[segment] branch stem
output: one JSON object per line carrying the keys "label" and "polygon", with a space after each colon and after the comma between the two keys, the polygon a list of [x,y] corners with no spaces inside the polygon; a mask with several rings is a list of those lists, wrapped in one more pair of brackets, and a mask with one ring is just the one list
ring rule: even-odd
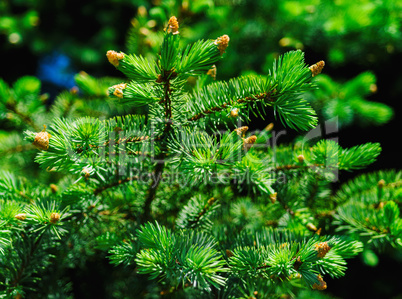
{"label": "branch stem", "polygon": [[13,101],[13,103],[7,103],[7,108],[13,112],[21,118],[21,120],[30,126],[36,131],[40,131],[39,127],[37,126],[30,116],[27,115],[18,110],[16,105]]}
{"label": "branch stem", "polygon": [[150,220],[151,205],[156,196],[156,192],[162,178],[163,171],[165,164],[164,160],[165,156],[165,153],[161,152],[156,158],[157,162],[151,184],[150,185],[143,209],[142,222],[145,222]]}
{"label": "branch stem", "polygon": [[19,285],[18,284],[23,277],[25,275],[23,275],[27,267],[28,267],[32,257],[34,256],[35,252],[39,246],[42,240],[43,232],[37,239],[34,243],[29,252],[25,260],[23,260],[20,268],[19,269],[15,278],[11,283],[11,287],[16,287]]}
{"label": "branch stem", "polygon": [[250,96],[243,98],[238,99],[231,104],[229,103],[225,103],[219,106],[213,107],[202,112],[188,119],[188,121],[194,121],[202,118],[209,114],[211,114],[218,111],[221,111],[226,108],[230,105],[233,106],[233,105],[245,103],[254,101],[255,100],[261,100],[263,99],[271,102],[275,101],[271,98],[271,93],[267,92],[266,92],[256,95]]}
{"label": "branch stem", "polygon": [[140,178],[137,176],[131,176],[133,177],[128,177],[124,179],[109,183],[109,184],[99,187],[94,190],[94,195],[98,195],[99,194],[105,190],[122,184],[129,182],[133,180],[137,180]]}
{"label": "branch stem", "polygon": [[156,196],[156,192],[159,185],[161,181],[164,168],[165,164],[165,159],[167,155],[167,143],[166,139],[172,127],[172,105],[170,97],[171,89],[169,75],[167,78],[163,80],[164,84],[164,98],[162,103],[165,107],[165,128],[160,140],[154,140],[159,143],[160,153],[156,157],[156,164],[152,179],[144,205],[142,219],[142,223],[150,220],[151,209],[151,205]]}

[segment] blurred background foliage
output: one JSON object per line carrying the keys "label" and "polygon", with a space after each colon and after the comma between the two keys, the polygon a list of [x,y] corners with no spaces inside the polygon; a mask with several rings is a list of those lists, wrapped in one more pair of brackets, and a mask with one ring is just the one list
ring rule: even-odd
{"label": "blurred background foliage", "polygon": [[[180,25],[179,30],[183,44],[206,38],[213,39],[227,33],[231,39],[226,56],[217,66],[217,80],[226,79],[243,74],[256,73],[265,74],[275,58],[286,51],[297,49],[305,50],[307,63],[312,64],[322,59],[326,61],[325,73],[315,79],[319,89],[307,96],[323,120],[338,117],[340,130],[337,136],[341,145],[347,147],[366,142],[380,142],[384,152],[370,170],[400,167],[400,150],[396,146],[400,124],[396,115],[400,113],[398,102],[402,93],[402,74],[398,67],[402,60],[402,1],[396,0],[371,1],[321,0],[284,1],[280,0],[193,0],[177,1],[101,0],[86,2],[75,0],[46,1],[42,0],[5,0],[0,2],[0,53],[2,60],[0,72],[0,161],[3,169],[38,178],[43,183],[51,183],[59,179],[53,174],[41,172],[33,159],[36,149],[22,141],[21,132],[26,129],[39,131],[55,117],[75,118],[88,115],[105,118],[130,112],[114,105],[106,96],[106,87],[119,82],[120,73],[107,62],[105,52],[111,49],[139,54],[153,59],[158,53],[163,30],[170,16],[177,15]],[[331,282],[331,293],[344,298],[365,294],[371,298],[376,294],[396,294],[399,286],[393,273],[386,270],[388,265],[402,264],[402,253],[380,256],[380,262],[373,262],[368,252],[358,261],[352,261],[348,275],[345,279]],[[84,279],[89,272],[96,273],[92,278],[101,279],[102,274],[111,270],[106,259],[102,267],[89,259],[76,274],[71,273],[72,280]],[[265,127],[265,123],[254,123],[254,129]],[[82,250],[97,252],[95,248],[83,248]],[[87,288],[91,290],[91,280],[86,280]],[[282,140],[293,137],[289,131]],[[129,274],[127,269],[116,276]],[[353,279],[354,291],[348,287]],[[373,275],[362,275],[362,270]],[[85,286],[75,292],[84,292]],[[93,86],[88,91],[84,86]]]}

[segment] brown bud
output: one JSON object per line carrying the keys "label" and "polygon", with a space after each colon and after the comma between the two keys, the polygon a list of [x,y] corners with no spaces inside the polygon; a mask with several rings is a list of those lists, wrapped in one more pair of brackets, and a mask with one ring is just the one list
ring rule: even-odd
{"label": "brown bud", "polygon": [[89,169],[85,167],[84,167],[81,172],[81,174],[85,176],[86,179],[88,179],[90,175]]}
{"label": "brown bud", "polygon": [[255,135],[253,135],[243,140],[243,147],[246,149],[248,149],[252,147],[255,142],[256,142],[257,138]]}
{"label": "brown bud", "polygon": [[315,64],[310,66],[309,69],[311,70],[312,74],[313,77],[318,76],[316,75],[320,74],[323,69],[324,65],[325,67],[325,63],[324,61],[320,61]]}
{"label": "brown bud", "polygon": [[108,59],[109,62],[116,67],[118,67],[119,63],[119,60],[122,60],[124,58],[124,54],[123,53],[119,53],[113,50],[109,50],[106,55]]}
{"label": "brown bud", "polygon": [[140,33],[144,36],[148,36],[150,32],[150,30],[148,28],[142,27],[139,29],[139,33]]}
{"label": "brown bud", "polygon": [[271,123],[267,125],[264,130],[270,132],[268,131],[272,131],[272,130],[274,126],[274,125],[275,124]]}
{"label": "brown bud", "polygon": [[319,280],[319,284],[315,283],[313,284],[312,288],[314,289],[321,290],[325,290],[327,288],[327,284],[326,283],[321,276],[322,275],[317,275],[317,279]]}
{"label": "brown bud", "polygon": [[53,193],[56,193],[58,190],[58,186],[54,184],[50,184],[50,188]]}
{"label": "brown bud", "polygon": [[161,296],[165,296],[169,294],[170,292],[170,290],[162,290],[160,293]]}
{"label": "brown bud", "polygon": [[230,113],[230,117],[237,117],[239,112],[239,109],[237,108],[233,108],[235,109],[232,109]]}
{"label": "brown bud", "polygon": [[120,83],[122,84],[118,84],[111,87],[115,89],[114,90],[113,95],[119,98],[123,98],[124,93],[123,92],[127,85],[126,83]]}
{"label": "brown bud", "polygon": [[218,38],[214,41],[214,44],[218,46],[218,50],[219,50],[221,55],[223,55],[224,54],[227,47],[230,39],[228,35],[224,35]]}
{"label": "brown bud", "polygon": [[278,42],[281,47],[286,47],[290,45],[291,45],[292,41],[292,39],[288,37],[284,37],[280,39],[279,42]]}
{"label": "brown bud", "polygon": [[274,204],[276,202],[277,198],[277,192],[270,194],[269,197],[272,203]]}
{"label": "brown bud", "polygon": [[147,10],[145,6],[139,6],[137,11],[139,16],[142,17],[146,17],[147,14]]}
{"label": "brown bud", "polygon": [[40,150],[47,150],[49,146],[49,140],[51,136],[47,131],[46,133],[46,125],[44,125],[44,129],[41,132],[37,133],[36,134],[33,144],[34,146]]}
{"label": "brown bud", "polygon": [[179,24],[176,17],[174,16],[173,16],[169,19],[167,33],[172,33],[174,35],[179,34],[178,27],[179,29]]}
{"label": "brown bud", "polygon": [[227,249],[226,248],[226,253],[229,258],[234,256],[233,252],[231,250]]}
{"label": "brown bud", "polygon": [[382,188],[386,185],[385,180],[382,179],[378,181],[378,187],[381,188]]}
{"label": "brown bud", "polygon": [[247,126],[243,126],[234,130],[237,134],[237,135],[242,136],[244,136],[244,134],[248,129],[248,127]]}
{"label": "brown bud", "polygon": [[321,242],[317,244],[315,244],[315,250],[319,253],[316,255],[320,258],[323,258],[328,252],[331,248],[328,244],[327,242]]}
{"label": "brown bud", "polygon": [[303,155],[299,155],[297,158],[300,163],[303,163],[305,159]]}
{"label": "brown bud", "polygon": [[16,215],[15,214],[15,218],[22,221],[26,219],[26,214],[24,213],[20,213]]}
{"label": "brown bud", "polygon": [[377,92],[377,88],[378,89],[376,84],[372,84],[369,86],[369,90],[373,93]]}
{"label": "brown bud", "polygon": [[315,231],[313,232],[317,231],[317,227],[313,224],[312,223],[308,223],[306,226],[308,230],[309,229],[311,231]]}
{"label": "brown bud", "polygon": [[213,79],[216,79],[217,71],[217,69],[215,65],[214,64],[211,68],[211,69],[208,70],[207,75],[211,76]]}
{"label": "brown bud", "polygon": [[79,90],[77,86],[72,86],[74,87],[70,88],[70,93],[74,95],[78,94]]}
{"label": "brown bud", "polygon": [[50,222],[54,224],[58,222],[60,219],[60,215],[61,214],[57,213],[53,212],[55,213],[51,213],[50,218]]}

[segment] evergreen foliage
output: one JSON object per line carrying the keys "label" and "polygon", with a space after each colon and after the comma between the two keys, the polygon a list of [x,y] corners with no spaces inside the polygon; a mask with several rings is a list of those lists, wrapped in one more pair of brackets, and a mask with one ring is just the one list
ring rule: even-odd
{"label": "evergreen foliage", "polygon": [[386,124],[393,116],[393,110],[389,107],[381,103],[366,100],[365,97],[377,91],[376,79],[373,73],[369,72],[365,72],[352,79],[344,84],[339,84],[324,74],[318,77],[315,82],[318,87],[311,95],[310,101],[316,110],[322,110],[323,117],[326,119],[337,117],[340,127],[345,127],[355,123],[364,126],[376,126]]}
{"label": "evergreen foliage", "polygon": [[[132,269],[126,280],[135,280],[125,295],[146,297],[164,295],[192,298],[326,297],[317,293],[328,288],[324,277],[339,278],[346,274],[346,260],[354,257],[366,249],[377,250],[389,246],[399,249],[402,245],[402,221],[400,215],[401,173],[396,170],[363,175],[344,185],[333,195],[331,183],[337,180],[338,171],[362,169],[375,161],[381,151],[379,143],[367,143],[344,149],[334,140],[308,140],[300,138],[289,144],[268,146],[273,138],[272,124],[264,130],[250,133],[244,123],[252,128],[251,115],[279,120],[284,126],[299,131],[311,130],[319,123],[316,113],[306,98],[321,84],[313,79],[322,71],[323,61],[307,67],[302,50],[291,51],[279,57],[265,75],[249,75],[217,82],[210,71],[224,55],[230,37],[224,35],[214,40],[202,40],[182,47],[177,19],[172,16],[163,34],[159,54],[155,60],[131,53],[107,51],[108,61],[127,77],[126,81],[109,78],[97,79],[85,73],[78,74],[75,79],[79,89],[61,93],[47,112],[40,103],[40,81],[26,76],[10,87],[0,80],[0,108],[12,115],[11,121],[24,128],[25,144],[31,143],[40,150],[35,159],[42,169],[55,176],[55,183],[49,186],[7,171],[0,172],[0,295],[6,298],[45,296],[66,297],[72,292],[67,283],[60,287],[67,278],[63,276],[66,269],[79,267],[98,251],[106,255],[112,264]],[[360,78],[352,89],[359,95]],[[188,83],[196,77],[198,81],[192,90]],[[89,115],[78,117],[84,106]],[[121,292],[117,283],[113,294]],[[356,113],[364,109],[357,104]]]}

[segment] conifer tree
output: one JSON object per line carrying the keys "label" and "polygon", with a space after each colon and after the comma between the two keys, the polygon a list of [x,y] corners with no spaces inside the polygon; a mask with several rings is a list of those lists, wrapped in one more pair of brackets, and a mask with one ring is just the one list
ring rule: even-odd
{"label": "conifer tree", "polygon": [[[111,64],[128,78],[107,88],[110,98],[133,113],[104,119],[94,116],[75,118],[64,114],[63,103],[71,94],[64,94],[53,109],[60,114],[42,128],[25,131],[25,139],[40,150],[35,159],[44,171],[64,174],[58,183],[50,187],[8,172],[0,173],[0,291],[4,298],[35,298],[36,294],[66,297],[72,292],[63,273],[85,262],[95,249],[107,252],[107,258],[124,273],[131,273],[118,279],[127,281],[124,294],[121,282],[117,282],[113,293],[131,297],[238,298],[254,298],[313,297],[327,288],[326,277],[339,278],[346,274],[346,260],[365,250],[378,250],[387,246],[402,247],[402,221],[400,216],[401,172],[386,171],[363,175],[344,185],[334,195],[331,184],[337,179],[338,172],[362,169],[375,161],[381,151],[379,143],[367,143],[344,149],[335,140],[298,138],[293,143],[268,146],[275,138],[272,122],[262,131],[254,130],[251,116],[281,122],[284,126],[300,132],[314,129],[318,124],[317,114],[303,95],[317,88],[313,80],[324,68],[323,60],[307,67],[301,50],[288,52],[277,59],[268,74],[243,76],[224,81],[216,80],[217,66],[230,43],[229,36],[223,35],[213,40],[201,40],[183,47],[180,43],[180,28],[176,17],[171,17],[165,30],[158,58],[154,61],[135,54],[109,50],[106,55]],[[103,84],[86,74],[80,74],[77,79],[85,93],[104,97]],[[0,85],[0,93],[13,96],[8,88]],[[188,84],[190,76],[198,78],[194,87]]]}

